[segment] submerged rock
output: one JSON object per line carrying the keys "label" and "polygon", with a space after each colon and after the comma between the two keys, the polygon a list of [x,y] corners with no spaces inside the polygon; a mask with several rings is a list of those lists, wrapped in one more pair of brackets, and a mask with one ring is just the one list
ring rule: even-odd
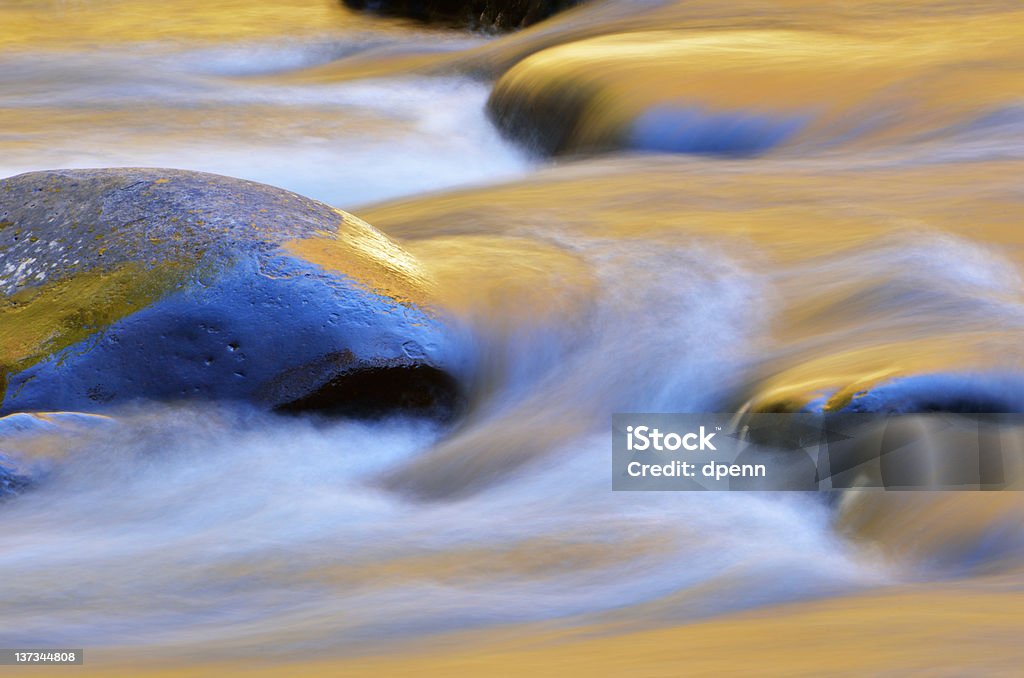
{"label": "submerged rock", "polygon": [[50,479],[51,475],[76,455],[79,450],[106,444],[117,434],[121,424],[119,420],[105,415],[80,412],[18,412],[0,417],[0,501],[40,487]]}
{"label": "submerged rock", "polygon": [[125,400],[227,399],[247,401],[271,408],[302,408],[374,413],[396,407],[449,413],[456,402],[455,382],[449,375],[452,342],[445,326],[430,308],[430,283],[414,259],[379,232],[357,218],[323,204],[277,188],[211,174],[157,169],[107,169],[34,172],[0,181],[0,412],[66,409],[92,411]]}
{"label": "submerged rock", "polygon": [[344,4],[354,9],[372,11],[383,15],[405,17],[425,22],[479,29],[484,28],[507,30],[529,26],[580,3],[581,0],[349,0],[343,0]]}
{"label": "submerged rock", "polygon": [[11,467],[5,465],[6,459],[0,454],[0,501],[14,496],[20,494],[31,486],[31,480],[27,477],[19,474]]}
{"label": "submerged rock", "polygon": [[[653,16],[642,19],[649,29],[596,36],[540,48],[507,70],[496,82],[487,108],[501,132],[543,154],[582,154],[629,150],[723,156],[751,156],[800,145],[801,151],[834,149],[836,145],[914,143],[930,134],[960,133],[1006,123],[1016,106],[1005,94],[1020,77],[1019,41],[1010,31],[983,23],[943,31],[917,26],[915,38],[818,30],[765,28],[703,28],[666,15],[660,27]],[[963,106],[948,94],[965,88],[986,94],[972,106]],[[1008,65],[997,77],[980,65],[995,58]]]}
{"label": "submerged rock", "polygon": [[[762,154],[797,137],[823,103],[801,92],[789,97],[767,97],[757,85],[775,65],[780,71],[791,66],[791,60],[777,55],[789,44],[774,33],[742,31],[716,34],[716,40],[688,31],[660,31],[596,37],[558,45],[535,53],[511,68],[496,82],[487,108],[500,131],[545,155],[606,152],[620,149],[735,156]],[[808,49],[827,49],[812,38],[792,38]],[[814,76],[823,76],[826,67],[811,63]],[[723,82],[736,82],[723,93]],[[807,75],[808,88],[818,80]]]}

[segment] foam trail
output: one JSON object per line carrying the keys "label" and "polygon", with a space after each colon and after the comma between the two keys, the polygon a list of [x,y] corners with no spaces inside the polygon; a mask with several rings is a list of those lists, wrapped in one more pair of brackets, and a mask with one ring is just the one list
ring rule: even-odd
{"label": "foam trail", "polygon": [[[299,648],[337,648],[462,628],[590,614],[675,595],[681,599],[658,615],[678,619],[860,585],[881,576],[859,566],[849,551],[829,535],[827,511],[807,498],[734,497],[620,496],[599,491],[606,485],[602,436],[580,436],[555,453],[551,463],[474,498],[423,505],[380,490],[373,478],[417,457],[437,441],[440,432],[420,422],[318,424],[237,411],[147,410],[122,414],[116,431],[76,438],[78,448],[69,459],[53,464],[40,488],[3,507],[0,558],[0,587],[7,621],[0,642],[16,646],[45,635],[52,642],[70,646],[118,644],[256,651],[270,637],[277,651]],[[734,587],[730,597],[700,595],[700,587],[716,582]]]}
{"label": "foam trail", "polygon": [[[122,644],[224,652],[255,652],[267,644],[283,652],[297,647],[349,649],[392,640],[490,625],[616,616],[619,609],[648,605],[647,622],[686,620],[772,602],[851,590],[900,576],[831,534],[827,505],[807,496],[628,494],[608,493],[606,424],[611,411],[707,409],[748,360],[744,347],[764,321],[763,277],[746,271],[712,245],[685,240],[655,244],[580,237],[560,242],[537,229],[530,235],[546,245],[527,248],[519,258],[440,271],[441,292],[501,290],[512,272],[535,269],[551,286],[581,285],[586,303],[547,315],[543,304],[556,287],[540,287],[535,302],[510,303],[503,322],[494,322],[489,304],[450,305],[486,378],[474,392],[470,417],[448,432],[410,421],[327,423],[230,410],[145,408],[119,414],[117,431],[75,432],[70,456],[51,453],[70,444],[60,428],[11,446],[36,464],[37,487],[0,513],[0,589],[11,624],[0,643],[22,643],[44,631],[53,643],[92,646],[114,637]],[[629,361],[608,361],[640,345]]]}

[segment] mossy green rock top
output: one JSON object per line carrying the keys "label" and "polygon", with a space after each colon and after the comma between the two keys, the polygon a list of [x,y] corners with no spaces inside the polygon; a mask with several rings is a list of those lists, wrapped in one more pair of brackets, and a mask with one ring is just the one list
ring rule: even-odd
{"label": "mossy green rock top", "polygon": [[274,408],[318,408],[359,412],[391,407],[448,410],[455,400],[452,339],[443,321],[430,305],[431,283],[414,258],[373,228],[351,215],[287,191],[260,184],[204,173],[156,169],[102,169],[35,172],[0,180],[0,384],[3,396],[0,412],[73,409],[92,411],[126,400],[234,399]]}

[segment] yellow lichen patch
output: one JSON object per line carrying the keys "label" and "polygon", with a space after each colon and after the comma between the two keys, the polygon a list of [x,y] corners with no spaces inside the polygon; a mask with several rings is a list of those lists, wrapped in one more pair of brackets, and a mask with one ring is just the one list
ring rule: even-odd
{"label": "yellow lichen patch", "polygon": [[186,266],[170,263],[149,267],[129,263],[110,272],[92,271],[78,273],[67,279],[38,287],[24,289],[0,301],[0,375],[14,374],[65,348],[85,339],[124,317],[152,303],[172,290],[184,277]]}
{"label": "yellow lichen patch", "polygon": [[364,288],[403,304],[414,304],[426,309],[428,300],[422,291],[433,289],[433,283],[429,275],[413,257],[370,225],[353,216],[339,211],[341,223],[336,231],[319,231],[316,236],[291,240],[284,244],[284,249],[292,255],[310,262],[326,270],[343,274]]}

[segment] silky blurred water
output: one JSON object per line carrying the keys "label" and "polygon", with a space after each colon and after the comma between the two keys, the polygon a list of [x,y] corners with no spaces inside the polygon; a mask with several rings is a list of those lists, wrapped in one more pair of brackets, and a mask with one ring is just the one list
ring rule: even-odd
{"label": "silky blurred water", "polygon": [[4,151],[0,172],[5,176],[42,168],[111,167],[171,167],[203,170],[277,185],[338,206],[350,206],[416,193],[521,176],[534,165],[523,150],[502,140],[483,112],[489,86],[464,77],[418,78],[403,75],[327,85],[307,85],[267,81],[259,76],[300,69],[392,39],[356,36],[349,45],[340,40],[311,44],[292,39],[220,47],[148,44],[88,50],[71,57],[61,52],[0,54],[0,105],[4,122]]}
{"label": "silky blurred water", "polygon": [[[771,78],[771,99],[810,112],[807,64],[787,55],[776,73],[689,82],[698,110],[726,101],[726,115],[657,119],[673,129],[639,128],[640,150],[698,152],[655,156],[622,151],[542,160],[533,146],[502,136],[485,110],[495,74],[540,47],[608,33],[675,28],[674,44],[703,29],[708,50],[727,40],[719,31],[751,25],[750,2],[725,9],[706,3],[600,3],[519,34],[499,39],[353,15],[334,3],[292,2],[246,14],[249,3],[184,3],[157,10],[135,2],[8,3],[0,11],[14,28],[0,47],[0,175],[57,167],[162,166],[217,172],[280,186],[360,214],[420,258],[437,283],[439,304],[461,339],[471,403],[465,418],[446,428],[420,420],[330,421],[274,416],[228,406],[138,405],[96,418],[15,416],[0,421],[2,465],[33,479],[33,488],[0,505],[0,646],[139,647],[215,657],[331,650],[354,653],[432,634],[524,622],[583,624],[609,620],[635,628],[695,619],[747,608],[949,575],[928,562],[939,551],[947,563],[994,566],[974,548],[993,536],[1024,544],[976,500],[955,539],[945,539],[924,494],[899,511],[931,539],[913,559],[900,559],[868,540],[901,541],[881,528],[854,533],[837,529],[835,501],[801,494],[611,493],[608,429],[612,412],[730,411],[742,407],[823,402],[843,388],[873,390],[902,403],[948,397],[1019,403],[1021,296],[1019,95],[1006,87],[1019,63],[1009,56],[982,64],[999,96],[971,108],[971,90],[954,103],[925,88],[851,91],[841,110],[776,152],[777,130],[757,127],[756,89],[729,89]],[[794,1],[772,21],[799,30],[825,22],[878,21],[887,36],[901,23],[933,16],[909,3],[832,11]],[[581,129],[619,122],[637,71],[585,66],[585,78],[610,75],[613,87],[577,122]],[[759,157],[706,157],[738,134]],[[916,41],[904,67],[916,83],[932,80]],[[937,16],[985,16],[966,4],[946,3]],[[902,53],[895,40],[857,83]],[[887,122],[878,135],[850,133],[876,115]],[[567,49],[565,63],[604,51],[592,45]],[[790,53],[769,40],[763,56]],[[542,90],[544,74],[523,81]]]}

